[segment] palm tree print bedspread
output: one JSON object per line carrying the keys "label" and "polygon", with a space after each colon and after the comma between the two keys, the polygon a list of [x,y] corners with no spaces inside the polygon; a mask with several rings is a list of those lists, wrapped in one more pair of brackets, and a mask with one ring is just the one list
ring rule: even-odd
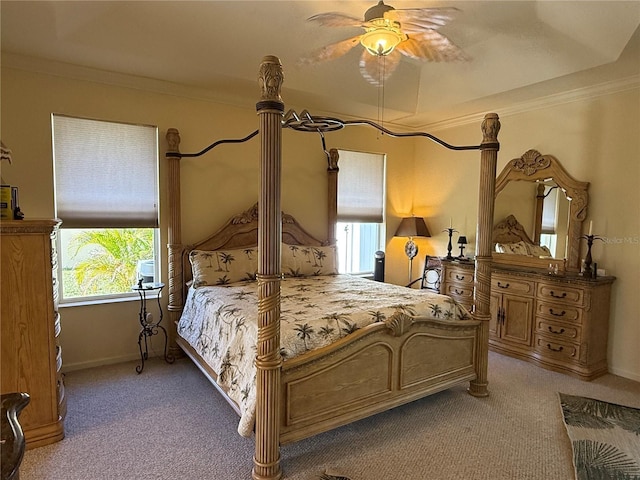
{"label": "palm tree print bedspread", "polygon": [[[471,318],[468,312],[448,296],[373,281],[347,275],[328,275],[302,278],[284,278],[281,283],[281,354],[284,361],[311,350],[325,346],[361,328],[373,323],[383,321],[398,311],[413,315],[435,319],[457,321]],[[238,430],[241,435],[250,436],[254,425],[256,396],[255,389],[256,371],[254,363],[256,351],[258,307],[258,291],[256,282],[239,282],[228,285],[191,288],[178,326],[178,334],[197,350],[218,375],[218,383],[239,406],[242,414]]]}

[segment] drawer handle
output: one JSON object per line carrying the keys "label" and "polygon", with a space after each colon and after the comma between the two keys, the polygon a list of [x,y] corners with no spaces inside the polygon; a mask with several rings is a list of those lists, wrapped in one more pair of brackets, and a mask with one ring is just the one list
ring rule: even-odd
{"label": "drawer handle", "polygon": [[455,276],[457,280],[464,280],[465,278],[465,276],[463,275],[461,276],[457,274]]}
{"label": "drawer handle", "polygon": [[464,293],[464,290],[458,290],[456,287],[454,290],[456,294],[460,295]]}
{"label": "drawer handle", "polygon": [[550,326],[549,325],[548,329],[551,333],[556,334],[563,334],[565,331],[564,327],[559,330],[555,330]]}
{"label": "drawer handle", "polygon": [[549,349],[555,352],[559,352],[563,351],[563,347],[561,346],[557,347],[559,348],[554,348],[550,345],[552,344],[547,344],[548,349]]}
{"label": "drawer handle", "polygon": [[560,317],[564,316],[566,313],[567,312],[563,310],[561,313],[557,313],[553,311],[553,308],[549,308],[549,312],[550,314],[555,316]]}
{"label": "drawer handle", "polygon": [[563,292],[562,295],[558,295],[554,294],[554,291],[550,291],[550,296],[551,296],[555,298],[561,299],[566,298],[567,294],[566,292]]}
{"label": "drawer handle", "polygon": [[509,288],[510,284],[508,283],[507,282],[504,286],[499,280],[497,283],[497,286],[500,288],[506,289]]}

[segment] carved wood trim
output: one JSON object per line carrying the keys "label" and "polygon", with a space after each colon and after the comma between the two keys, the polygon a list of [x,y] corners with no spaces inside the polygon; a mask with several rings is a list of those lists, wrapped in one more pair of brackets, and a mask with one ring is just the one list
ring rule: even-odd
{"label": "carved wood trim", "polygon": [[535,181],[553,178],[562,189],[570,200],[569,224],[568,229],[566,269],[570,271],[580,271],[582,224],[586,217],[588,204],[588,192],[589,182],[584,182],[577,180],[568,173],[557,158],[550,154],[542,155],[538,150],[530,149],[520,157],[512,160],[506,165],[496,180],[494,200],[510,181]]}

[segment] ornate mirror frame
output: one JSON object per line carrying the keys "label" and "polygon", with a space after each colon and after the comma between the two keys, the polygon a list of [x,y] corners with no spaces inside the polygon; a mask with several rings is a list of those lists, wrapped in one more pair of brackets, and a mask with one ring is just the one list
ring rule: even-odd
{"label": "ornate mirror frame", "polygon": [[[504,168],[496,180],[494,200],[510,181],[524,181],[533,182],[553,178],[556,183],[564,192],[566,196],[570,201],[567,240],[566,270],[576,272],[580,270],[581,257],[580,252],[582,229],[582,223],[586,217],[588,204],[588,192],[589,182],[578,181],[569,174],[555,157],[551,155],[543,155],[536,150],[530,149],[519,158],[511,160]],[[507,263],[518,264],[518,258],[507,260]],[[548,265],[548,261],[540,263],[543,267]],[[530,266],[530,261],[524,263]]]}

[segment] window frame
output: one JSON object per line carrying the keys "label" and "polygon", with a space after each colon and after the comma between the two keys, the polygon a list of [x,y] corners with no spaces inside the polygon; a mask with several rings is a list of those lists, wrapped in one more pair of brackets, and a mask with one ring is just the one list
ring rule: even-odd
{"label": "window frame", "polygon": [[[62,243],[62,226],[56,237],[56,246],[57,254],[59,259],[57,263],[58,293],[60,306],[73,306],[106,303],[111,303],[123,301],[139,300],[139,294],[132,290],[120,293],[74,296],[68,297],[64,295],[64,267],[62,259],[64,259],[63,253],[64,249]],[[154,277],[155,281],[159,281],[160,277],[160,228],[149,228],[153,233],[153,245]],[[90,230],[88,229],[64,229],[67,230]]]}
{"label": "window frame", "polygon": [[[65,161],[56,159],[56,152],[60,145],[56,145],[55,131],[57,118],[61,118],[91,122],[98,122],[110,124],[107,129],[122,125],[126,129],[130,127],[141,127],[150,129],[147,148],[153,151],[153,160],[146,156],[149,169],[147,175],[152,174],[156,190],[152,192],[155,211],[155,218],[143,213],[144,217],[122,217],[123,225],[117,225],[120,221],[116,219],[115,224],[110,220],[106,220],[106,224],[89,219],[87,224],[77,225],[72,222],[73,226],[65,228],[64,216],[56,239],[56,247],[58,259],[56,272],[58,281],[58,302],[61,307],[66,306],[83,305],[138,300],[139,296],[137,292],[131,290],[119,293],[115,293],[75,296],[68,297],[64,293],[64,266],[67,253],[63,247],[63,232],[73,230],[87,230],[102,229],[106,230],[134,228],[138,229],[142,228],[152,230],[153,234],[152,247],[153,251],[152,255],[154,263],[154,281],[160,281],[160,259],[161,255],[160,244],[160,160],[158,127],[154,125],[143,125],[129,122],[113,121],[62,114],[51,113],[52,145],[52,160],[54,171],[54,206],[58,217],[57,188],[57,180],[62,177],[56,177],[56,161]],[[98,167],[98,160],[93,160],[92,165]],[[116,156],[122,163],[126,161]],[[107,147],[102,153],[111,149]],[[139,135],[147,135],[141,131]],[[135,278],[131,286],[135,285]],[[146,260],[151,258],[139,259]]]}
{"label": "window frame", "polygon": [[[338,210],[336,226],[336,241],[338,245],[338,267],[340,273],[350,274],[360,276],[373,276],[375,269],[375,252],[384,250],[386,238],[386,173],[387,155],[383,153],[367,152],[342,149],[338,149],[340,164],[340,174],[338,178],[337,201]],[[377,187],[380,193],[379,202],[379,213],[372,213],[372,207],[368,203],[363,209],[362,218],[349,207],[348,219],[340,215],[340,181],[345,179],[345,166],[349,161],[349,154],[355,154],[355,163],[366,161],[366,156],[371,156],[371,161],[380,161],[381,174],[380,178],[381,184]],[[353,234],[355,225],[375,225],[377,229],[377,245],[371,253],[371,269],[365,269],[353,270],[355,252],[341,241],[342,233],[338,231],[339,225],[347,225],[351,226]],[[353,175],[356,171],[360,178],[363,170],[354,166],[354,172],[349,172]],[[382,222],[366,221],[378,216]],[[343,260],[349,265],[343,265]],[[347,252],[340,252],[346,248]],[[359,242],[360,248],[363,242]]]}

